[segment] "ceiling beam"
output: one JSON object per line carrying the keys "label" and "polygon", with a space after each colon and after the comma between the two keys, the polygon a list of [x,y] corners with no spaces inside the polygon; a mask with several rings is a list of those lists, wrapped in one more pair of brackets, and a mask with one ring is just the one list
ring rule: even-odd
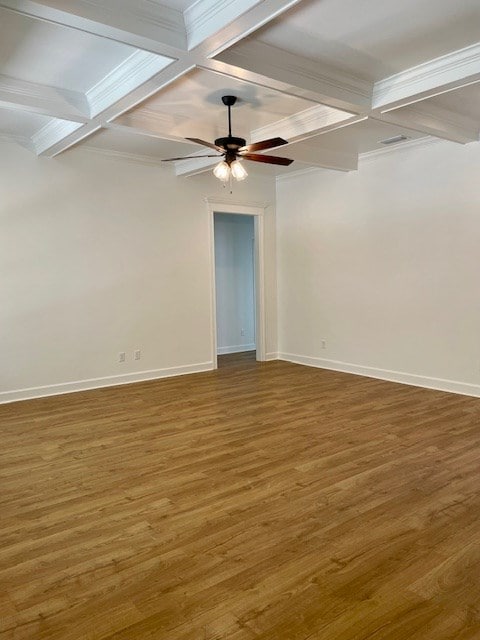
{"label": "ceiling beam", "polygon": [[401,72],[375,83],[373,92],[372,109],[382,113],[405,106],[433,97],[460,87],[466,86],[480,81],[480,42],[476,44],[453,52]]}
{"label": "ceiling beam", "polygon": [[376,115],[372,118],[380,121],[398,125],[404,128],[423,133],[443,139],[462,144],[478,141],[479,137],[480,122],[447,109],[436,106],[425,101]]}
{"label": "ceiling beam", "polygon": [[336,69],[258,41],[248,41],[220,54],[215,60],[210,60],[204,67],[227,76],[239,78],[246,81],[352,113],[359,114],[370,109],[373,89],[373,83],[350,76]]}
{"label": "ceiling beam", "polygon": [[287,140],[291,143],[301,141],[317,135],[359,122],[367,118],[367,116],[352,115],[349,113],[328,107],[324,105],[315,105],[315,106],[256,129],[251,132],[250,141],[255,142],[265,139],[278,136]]}
{"label": "ceiling beam", "polygon": [[187,135],[208,139],[211,137],[211,129],[202,125],[201,121],[197,121],[193,124],[191,119],[170,114],[161,113],[144,108],[141,108],[122,115],[106,125],[106,128],[121,130],[128,133],[137,134],[192,145],[192,143],[185,139]]}
{"label": "ceiling beam", "polygon": [[0,0],[0,8],[8,9],[22,15],[75,29],[172,58],[178,58],[186,51],[187,45],[186,32],[182,13],[164,6],[157,2],[148,2],[144,0],[82,0],[35,0]]}
{"label": "ceiling beam", "polygon": [[82,123],[88,122],[89,117],[89,107],[87,101],[82,93],[59,89],[35,83],[24,81],[0,74],[0,106],[6,108],[20,110],[66,120]]}
{"label": "ceiling beam", "polygon": [[310,166],[341,171],[355,171],[358,167],[358,154],[310,146],[303,144],[298,145],[294,144],[286,147],[282,147],[282,154],[287,156],[293,158],[296,163],[302,163]]}
{"label": "ceiling beam", "polygon": [[57,143],[66,139],[75,132],[80,129],[85,130],[89,125],[84,125],[74,122],[53,119],[49,122],[32,136],[31,143],[37,155],[43,155],[46,151],[50,149]]}
{"label": "ceiling beam", "polygon": [[23,136],[14,134],[10,134],[1,132],[0,135],[0,142],[13,143],[23,147],[31,152],[36,152],[30,138]]}
{"label": "ceiling beam", "polygon": [[193,156],[189,159],[175,162],[174,165],[175,175],[180,176],[187,177],[199,174],[213,169],[214,167],[222,158],[196,158]]}
{"label": "ceiling beam", "polygon": [[144,118],[133,112],[121,116],[114,121],[104,125],[104,128],[132,135],[137,135],[155,138],[162,140],[167,140],[179,143],[188,142],[183,138],[172,134],[155,120],[149,121],[148,117]]}
{"label": "ceiling beam", "polygon": [[163,70],[173,61],[169,58],[141,50],[135,50],[131,55],[108,74],[85,94],[87,100],[90,107],[91,116],[96,116],[144,83]]}
{"label": "ceiling beam", "polygon": [[200,58],[211,58],[228,49],[240,41],[300,2],[302,0],[244,0],[237,2],[230,0],[196,0],[184,13],[189,49],[195,51]]}
{"label": "ceiling beam", "polygon": [[228,24],[239,18],[243,14],[260,3],[259,0],[244,0],[240,3],[232,2],[228,0],[198,0],[184,11],[184,17],[187,35],[188,48],[192,49],[196,47]]}

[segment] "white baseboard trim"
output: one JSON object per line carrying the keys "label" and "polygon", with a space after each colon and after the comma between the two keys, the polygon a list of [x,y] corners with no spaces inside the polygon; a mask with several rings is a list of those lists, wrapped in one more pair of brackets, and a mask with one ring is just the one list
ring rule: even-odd
{"label": "white baseboard trim", "polygon": [[97,378],[36,387],[10,391],[0,392],[0,404],[64,394],[89,390],[152,380],[213,370],[213,361],[202,363],[130,373],[106,377]]}
{"label": "white baseboard trim", "polygon": [[247,344],[243,345],[236,345],[224,347],[217,347],[217,355],[224,355],[228,354],[244,352],[248,351],[252,351],[256,349],[256,344]]}
{"label": "white baseboard trim", "polygon": [[313,367],[348,373],[358,375],[425,388],[448,392],[475,397],[480,397],[480,385],[424,376],[396,371],[381,369],[333,360],[287,353],[278,353],[278,359]]}
{"label": "white baseboard trim", "polygon": [[279,354],[276,352],[269,352],[271,353],[267,353],[265,359],[267,361],[271,361],[276,360],[279,358]]}

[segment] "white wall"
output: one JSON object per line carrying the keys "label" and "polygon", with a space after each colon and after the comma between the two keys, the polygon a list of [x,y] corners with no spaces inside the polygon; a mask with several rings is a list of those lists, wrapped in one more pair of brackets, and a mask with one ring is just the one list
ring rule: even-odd
{"label": "white wall", "polygon": [[[275,202],[274,182],[252,173],[246,182],[235,185],[232,197],[210,173],[189,179],[173,177],[170,168],[137,164],[76,149],[54,159],[38,158],[14,144],[0,144],[0,329],[0,402],[127,380],[134,380],[212,367],[210,279],[210,220],[204,196],[227,198],[246,203]],[[276,351],[275,210],[270,205],[265,214],[267,351]],[[127,361],[119,365],[116,355],[125,350]],[[133,350],[142,350],[142,360],[133,361]]]}
{"label": "white wall", "polygon": [[254,256],[254,216],[216,213],[214,217],[215,239],[215,265],[217,325],[217,350],[219,354],[232,353],[255,349]]}
{"label": "white wall", "polygon": [[321,170],[279,180],[277,189],[279,332],[279,352],[286,359],[445,389],[480,395],[480,143],[464,146],[440,142],[426,146],[401,150],[362,162],[358,171],[344,174]]}

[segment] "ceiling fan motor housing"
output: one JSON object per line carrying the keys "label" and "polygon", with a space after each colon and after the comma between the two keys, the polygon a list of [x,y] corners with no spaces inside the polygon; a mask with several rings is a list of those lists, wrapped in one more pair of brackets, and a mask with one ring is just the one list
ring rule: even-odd
{"label": "ceiling fan motor housing", "polygon": [[228,151],[229,150],[237,151],[240,148],[246,145],[246,140],[242,138],[231,136],[222,137],[215,140],[215,145],[223,148]]}

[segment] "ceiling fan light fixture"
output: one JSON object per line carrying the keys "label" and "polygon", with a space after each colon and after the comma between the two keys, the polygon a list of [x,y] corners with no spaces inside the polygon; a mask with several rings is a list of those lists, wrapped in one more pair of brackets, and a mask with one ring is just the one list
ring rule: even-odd
{"label": "ceiling fan light fixture", "polygon": [[223,182],[225,182],[229,179],[231,172],[230,168],[226,161],[223,160],[217,164],[213,170],[215,177],[219,179]]}
{"label": "ceiling fan light fixture", "polygon": [[232,175],[237,181],[241,181],[245,179],[248,175],[248,174],[241,162],[239,160],[235,160],[231,163],[230,168]]}

